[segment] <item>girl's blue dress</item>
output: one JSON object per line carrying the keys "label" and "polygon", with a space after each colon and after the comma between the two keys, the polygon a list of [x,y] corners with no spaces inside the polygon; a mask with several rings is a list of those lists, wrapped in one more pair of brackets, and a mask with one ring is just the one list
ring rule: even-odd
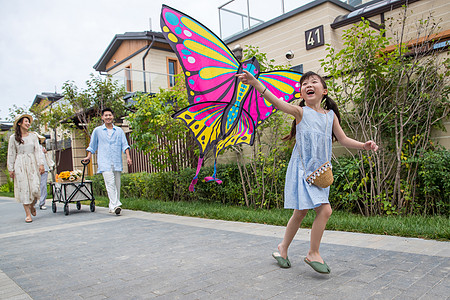
{"label": "girl's blue dress", "polygon": [[[310,174],[324,163],[331,160],[332,142],[332,135],[331,135],[334,118],[334,111],[330,110],[327,114],[320,113],[304,105],[303,110],[303,116],[301,121],[296,127],[296,141],[287,170],[286,176],[284,197],[285,195],[285,208],[302,210],[315,208],[325,203],[329,203],[329,188],[320,188],[314,185],[309,185],[306,181],[306,175]],[[299,151],[301,151],[302,164],[300,157]],[[303,167],[304,163],[306,173]],[[325,128],[328,123],[327,130]]]}

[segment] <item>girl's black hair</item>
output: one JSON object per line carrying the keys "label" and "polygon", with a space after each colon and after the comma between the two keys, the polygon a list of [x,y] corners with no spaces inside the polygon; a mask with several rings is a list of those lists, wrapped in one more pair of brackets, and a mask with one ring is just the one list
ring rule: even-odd
{"label": "girl's black hair", "polygon": [[22,123],[25,118],[27,118],[30,122],[30,119],[28,117],[23,117],[17,121],[15,129],[15,139],[19,144],[23,144],[24,142],[22,138],[22,135],[21,130],[19,124],[20,123]]}
{"label": "girl's black hair", "polygon": [[[328,95],[324,95],[324,96],[322,100],[324,109],[329,110],[333,110],[336,115],[338,119],[339,123],[341,123],[341,120],[339,111],[336,103]],[[327,89],[327,86],[325,80],[319,75],[311,71],[309,71],[302,75],[300,79],[300,87],[304,81],[309,78],[313,76],[317,76],[320,80],[322,84],[324,89]],[[296,135],[296,120],[294,119],[292,123],[292,125],[290,133],[286,136],[281,139],[287,141],[292,140]],[[301,107],[305,106],[305,101],[303,100],[302,99],[299,105]],[[338,140],[332,131],[332,135],[333,141],[334,141]]]}

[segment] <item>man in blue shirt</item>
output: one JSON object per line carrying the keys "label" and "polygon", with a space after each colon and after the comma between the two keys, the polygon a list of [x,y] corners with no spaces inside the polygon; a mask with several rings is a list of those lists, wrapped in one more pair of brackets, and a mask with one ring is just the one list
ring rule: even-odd
{"label": "man in blue shirt", "polygon": [[109,212],[119,215],[121,211],[120,193],[122,165],[122,152],[126,153],[128,165],[131,165],[132,161],[130,155],[129,147],[125,134],[121,128],[113,125],[114,119],[113,111],[109,108],[103,109],[101,118],[104,124],[95,128],[91,136],[89,147],[86,149],[88,153],[84,160],[85,161],[89,161],[94,153],[98,151],[97,156],[98,169],[97,172],[102,174],[105,182],[105,186],[108,194],[109,202]]}

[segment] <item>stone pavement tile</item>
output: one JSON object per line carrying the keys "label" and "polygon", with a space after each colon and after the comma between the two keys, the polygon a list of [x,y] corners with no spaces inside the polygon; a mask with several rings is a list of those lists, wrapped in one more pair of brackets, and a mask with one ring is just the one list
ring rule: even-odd
{"label": "stone pavement tile", "polygon": [[[363,300],[380,294],[398,298],[420,289],[424,290],[419,296],[448,294],[447,276],[450,259],[446,256],[434,256],[365,247],[353,247],[343,244],[346,237],[376,242],[385,237],[331,232],[326,232],[330,237],[339,236],[338,243],[323,242],[320,252],[332,269],[331,275],[323,275],[316,272],[302,261],[309,248],[307,231],[301,231],[290,247],[289,257],[293,265],[290,269],[280,269],[271,255],[280,241],[284,232],[284,227],[211,220],[135,212],[124,210],[122,217],[112,216],[100,207],[95,213],[81,211],[67,216],[57,213],[42,214],[35,227],[26,227],[14,218],[14,209],[20,214],[20,207],[3,205],[9,209],[6,219],[0,218],[0,269],[34,299],[154,299],[354,299],[355,294]],[[448,243],[440,243],[442,249]],[[391,242],[386,247],[393,247]]]}
{"label": "stone pavement tile", "polygon": [[345,285],[337,287],[333,294],[336,295],[336,299],[366,299],[377,290],[373,288],[367,283],[362,281],[355,280],[348,281]]}
{"label": "stone pavement tile", "polygon": [[205,291],[201,290],[197,290],[197,291],[187,294],[184,294],[182,298],[183,300],[187,300],[204,299],[212,299],[211,296],[211,294]]}
{"label": "stone pavement tile", "polygon": [[374,293],[369,297],[366,299],[373,300],[389,300],[394,299],[394,298],[402,293],[402,291],[397,289],[389,288],[384,288],[379,290]]}
{"label": "stone pavement tile", "polygon": [[[266,299],[281,300],[290,300],[294,299],[311,300],[315,300],[322,299],[324,298],[318,296],[312,295],[306,292],[300,288],[294,287],[290,286],[292,287],[285,286],[276,296]],[[338,298],[334,298],[332,299],[336,299]]]}
{"label": "stone pavement tile", "polygon": [[[415,299],[419,299],[425,295],[430,292],[432,287],[427,284],[426,282],[424,283],[420,281],[415,284],[411,286],[406,290],[402,290],[402,293],[398,295],[395,299],[399,298],[404,299],[404,298]],[[439,297],[434,299],[445,299],[444,294]]]}
{"label": "stone pavement tile", "polygon": [[19,286],[15,285],[9,285],[5,287],[3,287],[0,291],[0,299],[16,296],[24,294],[24,292]]}
{"label": "stone pavement tile", "polygon": [[433,295],[442,295],[446,295],[447,299],[450,299],[450,280],[448,276],[448,275],[445,277],[444,277],[426,293],[424,296]]}
{"label": "stone pavement tile", "polygon": [[3,299],[14,300],[29,300],[31,299],[29,295],[25,294],[21,294],[23,295],[18,295],[10,297],[7,297]]}
{"label": "stone pavement tile", "polygon": [[107,299],[107,297],[103,295],[95,295],[93,296],[92,296],[85,298],[82,299],[86,300],[98,300]]}
{"label": "stone pavement tile", "polygon": [[429,275],[433,275],[439,277],[447,277],[450,273],[450,260],[439,259],[438,261],[440,262],[437,266],[428,272]]}

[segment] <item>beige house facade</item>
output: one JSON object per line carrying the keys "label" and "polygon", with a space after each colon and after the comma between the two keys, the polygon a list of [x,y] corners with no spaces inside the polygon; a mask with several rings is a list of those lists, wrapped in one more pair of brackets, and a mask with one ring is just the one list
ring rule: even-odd
{"label": "beige house facade", "polygon": [[[325,58],[328,53],[326,49],[326,44],[330,44],[337,52],[343,48],[342,34],[345,30],[350,28],[351,24],[359,22],[362,17],[371,21],[372,25],[376,27],[390,19],[398,20],[403,13],[403,5],[408,5],[407,11],[408,17],[405,29],[405,36],[407,41],[414,41],[420,39],[434,39],[436,46],[447,47],[447,51],[443,51],[440,58],[447,57],[450,37],[450,0],[391,0],[373,1],[354,7],[338,0],[316,0],[282,15],[274,19],[251,28],[226,39],[225,43],[232,49],[249,45],[257,47],[278,65],[290,64],[295,70],[304,71],[313,71],[323,76],[327,75],[321,66],[320,60]],[[417,30],[417,21],[426,19],[431,15],[439,25],[438,31],[431,37]],[[446,148],[450,150],[450,121],[448,117],[443,123],[447,131],[433,131],[433,138]],[[344,149],[336,145],[334,150],[336,154],[345,153]],[[386,31],[387,37],[392,37],[392,43],[396,40],[389,30]]]}

